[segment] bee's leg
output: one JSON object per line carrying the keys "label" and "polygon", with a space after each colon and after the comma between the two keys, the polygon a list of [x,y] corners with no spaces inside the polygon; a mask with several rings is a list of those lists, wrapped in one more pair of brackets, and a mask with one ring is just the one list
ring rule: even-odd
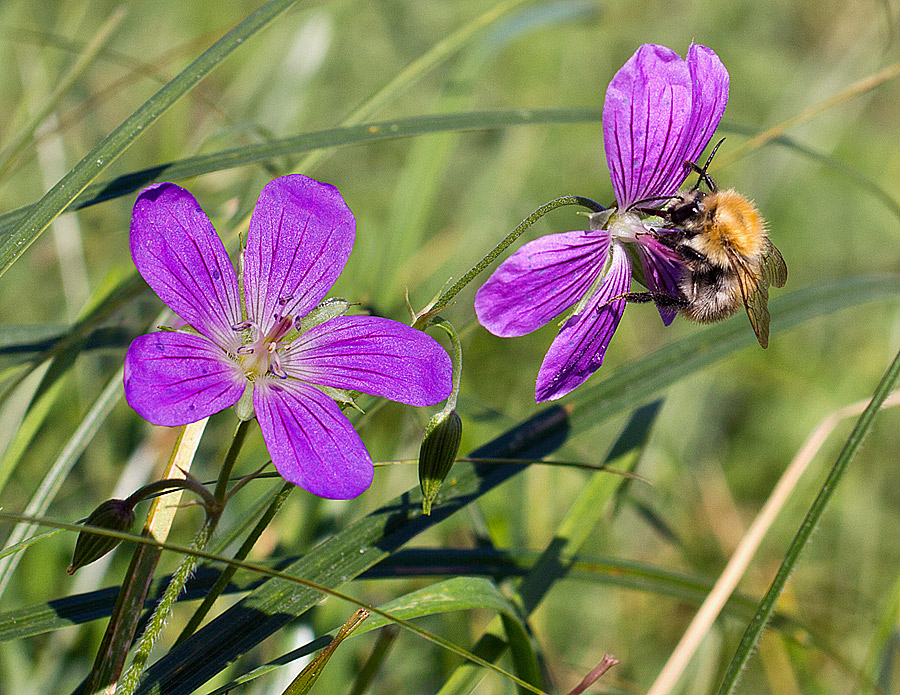
{"label": "bee's leg", "polygon": [[681,309],[686,308],[690,304],[688,300],[682,296],[675,296],[660,292],[646,291],[648,292],[631,292],[615,296],[611,298],[606,302],[598,307],[598,311],[614,301],[623,299],[629,303],[654,303],[661,308],[668,308]]}

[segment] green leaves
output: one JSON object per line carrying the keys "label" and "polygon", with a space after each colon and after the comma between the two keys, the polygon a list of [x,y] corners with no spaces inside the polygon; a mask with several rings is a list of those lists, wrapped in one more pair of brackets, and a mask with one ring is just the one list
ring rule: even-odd
{"label": "green leaves", "polygon": [[72,205],[76,198],[151,125],[163,115],[169,108],[217,65],[249,38],[299,0],[270,0],[215,43],[147,101],[97,145],[29,210],[7,235],[0,238],[0,277],[46,229],[54,219]]}

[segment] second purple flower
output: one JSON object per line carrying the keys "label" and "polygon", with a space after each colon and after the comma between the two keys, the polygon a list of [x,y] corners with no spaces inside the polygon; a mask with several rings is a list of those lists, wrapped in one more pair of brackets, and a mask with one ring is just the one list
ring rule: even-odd
{"label": "second purple flower", "polygon": [[431,405],[446,399],[451,391],[451,360],[432,337],[392,320],[366,316],[336,316],[316,309],[340,274],[349,257],[355,237],[355,219],[337,189],[299,174],[275,179],[263,188],[251,219],[243,261],[243,287],[212,224],[189,192],[169,182],[145,188],[135,203],[130,236],[131,252],[138,270],[157,295],[194,330],[152,333],[133,340],[125,359],[125,394],[130,405],[151,424],[174,426],[194,422],[237,403],[251,400],[274,466],[285,479],[321,497],[345,499],[359,495],[372,483],[373,463],[363,443],[332,397],[341,390],[360,391],[417,406]]}
{"label": "second purple flower", "polygon": [[[641,216],[633,207],[651,200],[650,207],[672,196],[691,172],[686,162],[695,162],[710,140],[727,104],[729,75],[713,50],[692,43],[685,60],[665,46],[643,44],[616,74],[608,87],[603,112],[603,129],[606,155],[617,206],[591,216],[589,229],[548,235],[526,244],[501,264],[475,295],[475,309],[479,321],[489,332],[505,338],[531,333],[568,309],[572,311],[550,348],[537,374],[536,401],[558,400],[584,382],[601,365],[610,340],[624,313],[625,299],[614,299],[630,291],[634,259],[638,259],[645,282],[650,291],[677,295],[677,280],[682,270],[674,255],[647,232]],[[659,309],[666,326],[675,318],[675,309]]]}

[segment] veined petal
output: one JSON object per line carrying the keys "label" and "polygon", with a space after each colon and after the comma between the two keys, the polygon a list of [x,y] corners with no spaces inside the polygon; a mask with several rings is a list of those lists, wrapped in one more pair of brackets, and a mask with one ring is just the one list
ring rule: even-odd
{"label": "veined petal", "polygon": [[194,422],[235,404],[242,395],[246,382],[237,364],[228,358],[220,348],[201,336],[177,332],[159,332],[140,336],[132,342],[126,354],[124,368],[124,383],[126,400],[133,409],[146,420],[157,425],[176,426]]}
{"label": "veined petal", "polygon": [[[681,160],[689,162],[695,162],[709,142],[719,122],[727,104],[729,89],[729,74],[715,52],[711,49],[701,45],[691,44],[686,61],[690,72],[692,84],[692,109],[690,123],[684,134],[681,150]],[[691,172],[685,169],[685,179]],[[685,181],[683,177],[678,186]]]}
{"label": "veined petal", "polygon": [[603,112],[603,126],[606,155],[616,198],[620,208],[627,209],[632,203],[651,196],[668,195],[675,191],[685,175],[682,142],[691,119],[692,81],[687,64],[672,50],[660,45],[646,44],[641,46],[616,74],[608,86]]}
{"label": "veined petal", "polygon": [[134,262],[139,272],[162,301],[193,327],[225,350],[232,350],[240,345],[239,335],[231,328],[241,320],[236,273],[222,243],[208,218],[191,194],[175,184],[161,183],[146,188],[140,193],[134,206],[130,232],[130,247]]}
{"label": "veined petal", "polygon": [[524,245],[500,265],[476,293],[474,307],[480,324],[493,334],[502,337],[521,336],[536,330],[573,305],[585,294],[602,270],[609,247],[609,234],[603,231],[574,231],[543,236]]}
{"label": "veined petal", "polygon": [[368,488],[373,478],[373,463],[358,434],[333,400],[314,387],[297,381],[266,378],[256,382],[253,393],[254,407],[268,451],[277,470],[284,479],[318,496],[333,499],[349,499],[357,496]]}
{"label": "veined petal", "polygon": [[251,218],[244,260],[244,287],[248,318],[257,324],[265,335],[280,315],[303,317],[323,299],[342,271],[349,257],[355,237],[355,219],[337,188],[302,175],[288,175],[273,180],[263,188]]}
{"label": "veined petal", "polygon": [[624,312],[625,299],[609,300],[628,291],[631,278],[631,267],[627,252],[620,244],[613,244],[611,262],[603,283],[582,312],[569,319],[553,342],[539,370],[536,386],[536,402],[559,399],[581,384],[601,366],[607,346]]}
{"label": "veined petal", "polygon": [[[673,296],[680,296],[678,282],[685,269],[676,259],[674,253],[654,238],[648,235],[643,237],[637,246],[647,286],[650,291],[664,293]],[[677,308],[665,307],[657,305],[663,324],[669,326],[677,315]]]}
{"label": "veined petal", "polygon": [[452,367],[449,355],[435,340],[423,332],[389,319],[369,316],[344,316],[332,319],[299,336],[281,355],[281,365],[288,376],[315,384],[359,391],[416,406],[432,405],[447,398],[452,390]]}

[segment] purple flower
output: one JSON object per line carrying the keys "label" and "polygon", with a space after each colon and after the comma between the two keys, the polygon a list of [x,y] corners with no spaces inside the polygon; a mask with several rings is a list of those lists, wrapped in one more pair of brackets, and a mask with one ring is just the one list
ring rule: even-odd
{"label": "purple flower", "polygon": [[158,296],[194,331],[160,332],[137,337],[125,357],[125,392],[128,403],[145,419],[157,425],[176,426],[194,422],[237,403],[251,389],[253,406],[275,468],[285,479],[321,497],[348,499],[363,493],[373,479],[373,463],[360,438],[329,393],[332,388],[359,391],[418,406],[432,405],[450,396],[452,364],[447,353],[428,335],[392,320],[366,316],[339,316],[310,327],[300,324],[323,299],[345,266],[355,238],[355,219],[337,189],[299,174],[275,179],[263,188],[251,219],[243,261],[243,310],[237,275],[211,223],[190,193],[171,183],[156,184],[142,191],[135,203],[130,234],[131,253],[138,270]]}
{"label": "purple flower", "polygon": [[[609,300],[629,292],[634,257],[639,260],[647,288],[653,291],[676,295],[681,267],[673,254],[649,234],[641,215],[631,207],[639,204],[656,208],[677,191],[691,171],[685,162],[694,162],[709,142],[727,103],[729,76],[713,50],[692,43],[685,61],[665,46],[647,44],[640,47],[613,78],[607,90],[603,113],[604,143],[616,201],[615,208],[590,216],[590,230],[552,234],[526,244],[499,266],[477,293],[474,305],[479,322],[490,332],[501,337],[521,336],[539,328],[564,311],[575,307],[550,347],[537,376],[536,401],[557,400],[584,382],[602,363],[609,342],[624,312],[625,299]],[[659,308],[666,326],[675,318],[675,309]]]}

